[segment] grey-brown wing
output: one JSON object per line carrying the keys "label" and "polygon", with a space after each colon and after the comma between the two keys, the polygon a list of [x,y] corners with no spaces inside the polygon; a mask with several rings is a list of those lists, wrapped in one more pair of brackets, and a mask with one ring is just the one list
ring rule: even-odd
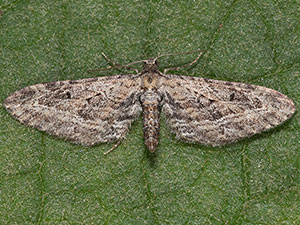
{"label": "grey-brown wing", "polygon": [[295,111],[295,105],[291,99],[277,91],[264,87],[241,83],[213,80],[202,78],[173,75],[164,75],[161,79],[161,87],[159,91],[164,94],[165,100],[163,107],[163,111],[165,112],[168,124],[172,132],[179,138],[189,142],[197,142],[202,144],[215,146],[224,145],[269,129],[278,125],[291,117]]}
{"label": "grey-brown wing", "polygon": [[119,140],[125,136],[131,124],[137,117],[141,111],[141,107],[138,98],[140,90],[140,78],[135,75],[119,75],[114,76],[94,78],[70,81],[60,81],[42,84],[38,84],[27,87],[15,92],[5,100],[4,105],[11,115],[23,123],[56,136],[84,145],[93,145],[102,142],[107,142]]}

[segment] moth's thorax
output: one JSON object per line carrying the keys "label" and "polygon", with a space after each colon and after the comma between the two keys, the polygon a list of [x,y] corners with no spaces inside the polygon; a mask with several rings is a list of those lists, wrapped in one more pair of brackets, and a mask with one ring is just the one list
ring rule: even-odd
{"label": "moth's thorax", "polygon": [[146,73],[142,75],[141,84],[141,86],[144,91],[153,90],[157,90],[159,88],[160,82],[159,83],[160,78],[158,73]]}

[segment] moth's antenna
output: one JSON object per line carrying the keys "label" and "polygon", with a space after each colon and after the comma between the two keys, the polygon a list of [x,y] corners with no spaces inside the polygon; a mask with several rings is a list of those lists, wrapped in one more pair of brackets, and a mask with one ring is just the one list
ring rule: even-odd
{"label": "moth's antenna", "polygon": [[179,55],[192,54],[190,53],[200,52],[200,53],[197,57],[196,59],[195,59],[190,63],[185,64],[177,67],[173,67],[164,69],[163,73],[165,74],[166,73],[170,70],[178,70],[182,67],[191,66],[197,62],[200,58],[202,56],[203,52],[207,51],[205,50],[199,49],[197,50],[191,51],[180,53],[174,53],[164,54],[159,56],[154,59],[155,60],[159,59],[158,58],[166,56]]}
{"label": "moth's antenna", "polygon": [[113,65],[114,66],[110,66],[106,68],[91,70],[89,70],[89,72],[102,71],[118,68],[124,68],[129,70],[133,70],[137,73],[139,72],[138,70],[130,67],[132,65],[139,63],[143,63],[144,61],[145,60],[141,60],[133,62],[130,63],[125,65],[121,65],[116,63],[110,59],[102,52],[103,53],[101,53],[105,60],[109,63]]}
{"label": "moth's antenna", "polygon": [[196,50],[186,52],[176,53],[169,53],[160,55],[153,59],[156,60],[159,58],[167,56],[180,55],[184,55],[193,53],[198,52],[204,52],[207,50],[198,49]]}
{"label": "moth's antenna", "polygon": [[[140,72],[136,69],[131,67],[132,65],[140,63],[143,63],[147,60],[141,60],[122,65],[116,63],[110,59],[102,52],[101,54],[108,63],[112,64],[113,65],[106,68],[97,69],[93,70],[87,70],[90,72],[102,71],[119,68],[124,68],[128,70],[133,70],[137,73],[139,73]],[[193,54],[191,53],[199,52],[201,52],[200,53],[197,58],[190,63],[188,63],[178,67],[174,67],[165,69],[164,72],[165,73],[170,70],[178,70],[180,67],[191,66],[197,62],[202,55],[202,53],[206,51],[207,50],[198,49],[196,50],[186,52],[178,53],[169,53],[160,55],[153,59],[155,61],[159,58],[167,56]]]}

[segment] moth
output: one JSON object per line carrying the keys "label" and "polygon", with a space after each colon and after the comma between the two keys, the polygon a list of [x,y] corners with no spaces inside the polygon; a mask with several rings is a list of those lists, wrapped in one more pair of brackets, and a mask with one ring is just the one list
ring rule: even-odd
{"label": "moth", "polygon": [[[168,127],[180,139],[187,142],[198,143],[205,145],[218,146],[225,145],[267,130],[281,124],[292,116],[295,111],[295,106],[292,100],[282,93],[265,87],[249,84],[208,79],[200,77],[174,75],[160,72],[157,63],[158,57],[128,64],[127,67],[140,62],[144,63],[142,71],[134,74],[107,76],[77,80],[69,80],[38,84],[27,87],[13,93],[4,101],[4,105],[11,115],[24,124],[34,127],[47,133],[80,145],[91,146],[99,143],[114,142],[119,143],[127,134],[132,123],[142,112],[143,120],[144,143],[150,152],[155,152],[159,143],[160,120],[161,112],[165,113]],[[191,65],[199,59],[200,55],[193,62],[188,65]]]}

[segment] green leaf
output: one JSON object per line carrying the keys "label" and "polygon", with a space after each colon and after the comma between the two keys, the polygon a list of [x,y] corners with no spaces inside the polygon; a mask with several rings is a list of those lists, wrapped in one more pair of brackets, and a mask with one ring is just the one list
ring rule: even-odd
{"label": "green leaf", "polygon": [[[300,130],[298,113],[289,121],[270,131],[222,148],[214,148],[184,143],[175,139],[166,127],[164,115],[161,122],[160,146],[154,157],[148,153],[144,145],[141,118],[134,123],[127,138],[111,154],[103,155],[114,144],[103,144],[88,148],[74,145],[23,125],[11,117],[2,105],[0,111],[0,224],[300,224],[300,181],[299,177],[300,157]],[[3,1],[0,5],[0,57],[1,103],[11,93],[28,85],[45,82],[116,74],[120,71],[109,71],[98,74],[86,72],[91,69],[104,68],[108,63],[101,57],[101,51],[120,64],[156,56],[161,53],[182,52],[198,49],[207,50],[199,62],[190,69],[183,68],[178,74],[197,76],[223,80],[244,82],[265,86],[280,91],[294,100],[299,111],[300,85],[300,14],[298,1],[173,1],[169,0],[131,1],[114,0],[108,1]],[[180,65],[192,61],[197,55],[193,54],[160,59],[161,67]]]}

